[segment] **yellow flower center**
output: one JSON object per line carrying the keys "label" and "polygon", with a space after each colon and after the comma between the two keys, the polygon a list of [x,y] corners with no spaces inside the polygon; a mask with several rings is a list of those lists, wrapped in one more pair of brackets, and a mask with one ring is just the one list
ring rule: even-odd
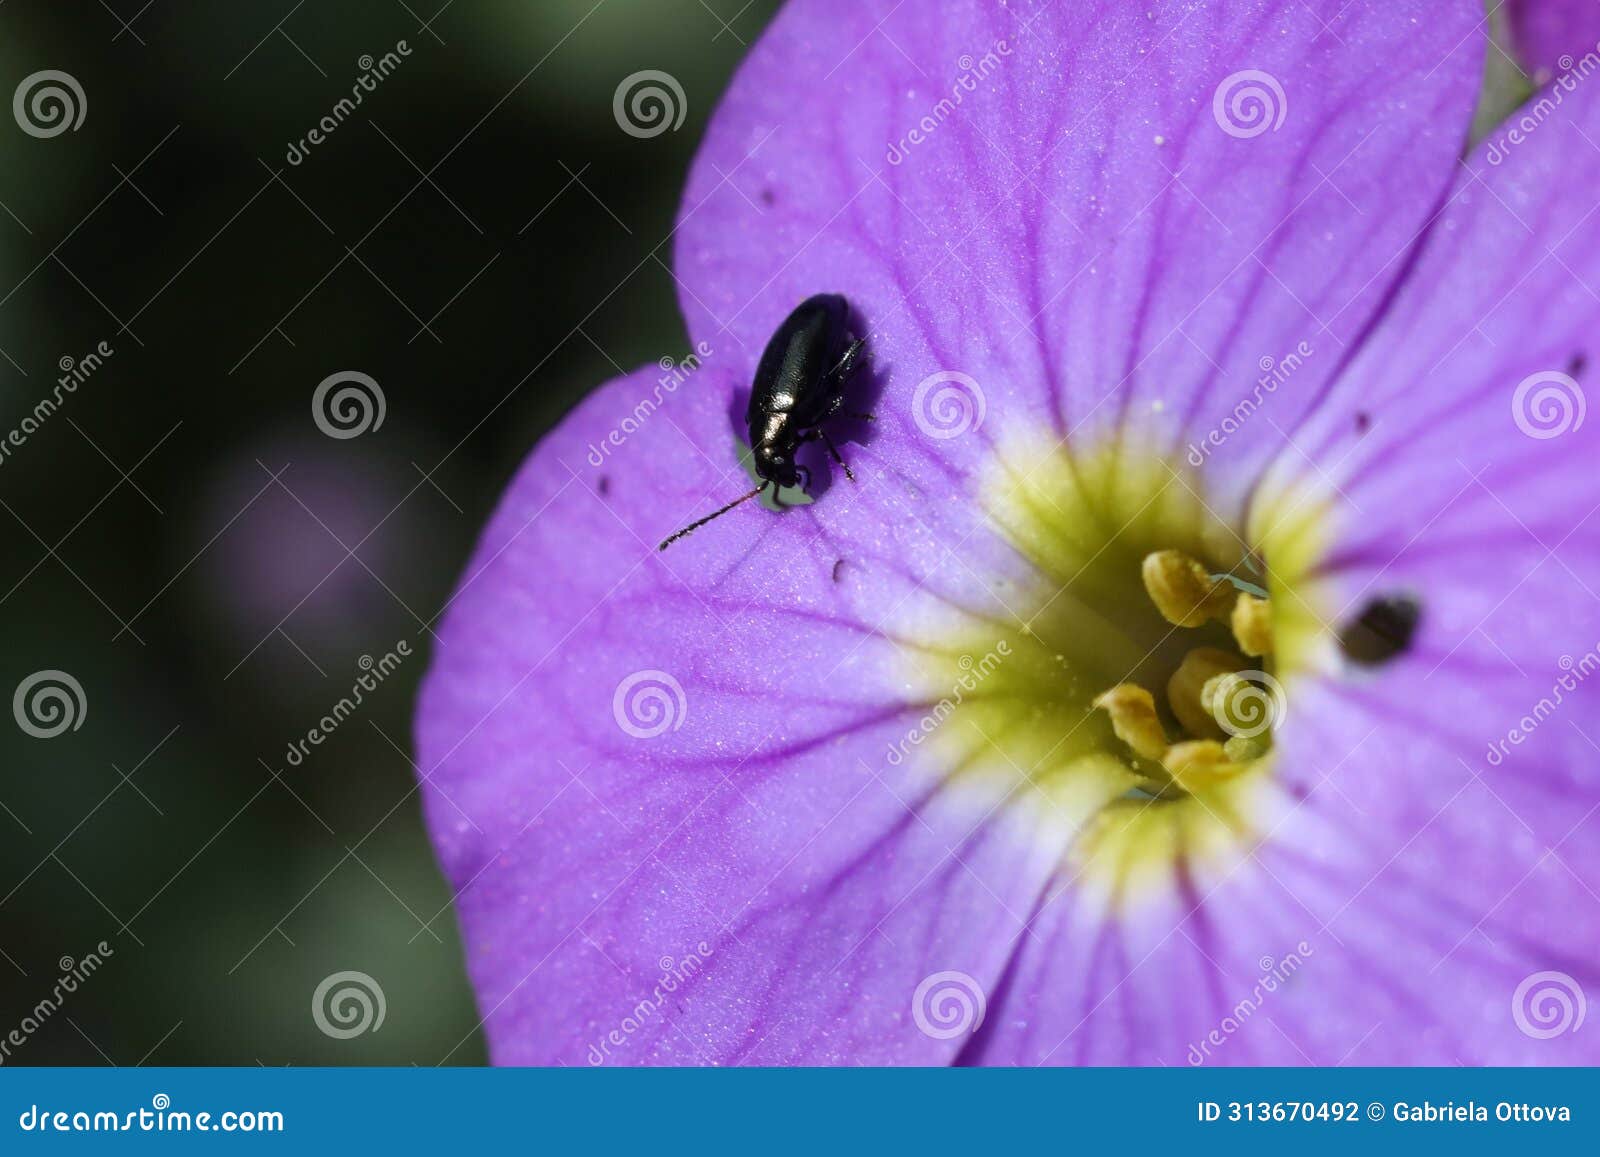
{"label": "yellow flower center", "polygon": [[1067,872],[1120,898],[1156,881],[1173,882],[1180,861],[1246,855],[1270,822],[1273,731],[1283,723],[1295,672],[1325,629],[1309,603],[1327,508],[1317,494],[1253,495],[1248,522],[1220,515],[1200,476],[1182,460],[1137,452],[1125,441],[1097,455],[1007,452],[983,491],[986,513],[1033,569],[1021,590],[996,589],[1012,616],[962,624],[912,675],[932,692],[961,682],[960,656],[1000,656],[928,739],[955,778],[1023,775],[1022,794],[1042,801],[1072,825]]}

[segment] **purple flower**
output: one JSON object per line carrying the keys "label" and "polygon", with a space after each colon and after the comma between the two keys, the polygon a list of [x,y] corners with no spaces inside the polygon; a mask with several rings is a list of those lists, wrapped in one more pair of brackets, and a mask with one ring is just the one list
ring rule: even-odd
{"label": "purple flower", "polygon": [[[426,532],[426,526],[408,525],[403,536],[379,534],[364,542],[367,531],[384,520],[407,485],[392,461],[316,434],[299,438],[272,432],[219,467],[204,489],[192,530],[189,552],[202,560],[207,602],[215,614],[214,628],[227,635],[228,649],[253,650],[265,636],[274,636],[278,657],[303,670],[304,658],[277,636],[279,628],[307,639],[350,643],[380,628],[383,604],[372,596],[384,592],[365,567],[384,564],[390,574],[416,564],[405,545]],[[354,557],[349,548],[359,542],[366,548]]]}
{"label": "purple flower", "polygon": [[[503,500],[450,608],[422,698],[417,734],[431,831],[451,882],[493,1058],[502,1063],[1567,1063],[1600,1059],[1582,1002],[1600,989],[1599,526],[1593,475],[1600,423],[1582,419],[1600,307],[1600,89],[1579,88],[1498,161],[1460,157],[1485,58],[1484,15],[1475,0],[1101,4],[957,2],[938,9],[860,0],[793,0],[750,54],[710,127],[683,200],[674,265],[697,365],[683,382],[653,365],[599,389],[537,448]],[[790,308],[817,291],[846,294],[872,358],[850,395],[877,423],[831,426],[860,482],[816,460],[816,502],[778,514],[749,502],[661,554],[658,540],[748,488],[738,424],[761,349]]]}

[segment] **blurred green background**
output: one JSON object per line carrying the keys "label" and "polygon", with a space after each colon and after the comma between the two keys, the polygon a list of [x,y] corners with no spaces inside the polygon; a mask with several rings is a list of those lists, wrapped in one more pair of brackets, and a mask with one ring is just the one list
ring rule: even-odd
{"label": "blurred green background", "polygon": [[[0,7],[0,94],[13,94],[40,70],[65,71],[81,86],[87,115],[75,130],[32,136],[14,114],[0,119],[0,441],[18,431],[1,460],[0,689],[7,698],[36,671],[66,671],[84,689],[77,729],[36,739],[11,715],[0,728],[0,1036],[4,1064],[471,1064],[485,1059],[451,906],[421,825],[410,753],[410,711],[436,618],[497,495],[536,439],[586,392],[620,370],[688,352],[669,273],[671,228],[687,166],[715,101],[776,0],[276,0],[228,5],[180,0],[9,0]],[[384,424],[354,439],[328,438],[313,420],[312,395],[324,378],[348,369],[372,376],[386,399]],[[341,1040],[317,1028],[311,998],[323,978],[348,969],[370,975],[385,996],[382,1028]],[[618,84],[645,68],[671,73],[686,95],[682,127],[644,139],[624,132],[612,112]],[[297,767],[285,752],[401,640],[413,655]],[[300,164],[285,155],[400,40],[411,52]],[[113,352],[52,413],[28,423],[63,371],[104,343]],[[103,941],[113,950],[96,973],[41,1017],[64,967]]]}

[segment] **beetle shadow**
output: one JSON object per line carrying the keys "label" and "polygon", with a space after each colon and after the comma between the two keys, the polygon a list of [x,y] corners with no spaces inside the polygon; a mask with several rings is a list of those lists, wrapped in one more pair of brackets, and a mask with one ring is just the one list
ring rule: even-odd
{"label": "beetle shadow", "polygon": [[866,343],[861,362],[845,388],[843,410],[829,425],[829,431],[836,444],[847,442],[859,445],[870,445],[881,433],[882,423],[848,415],[853,414],[877,415],[888,383],[889,365],[876,359],[871,327],[853,304],[849,316],[852,334],[862,335]]}
{"label": "beetle shadow", "polygon": [[[852,459],[851,447],[870,445],[882,434],[882,422],[853,415],[876,415],[887,386],[889,366],[875,360],[870,327],[853,304],[850,309],[850,326],[852,334],[865,335],[866,344],[861,361],[844,388],[842,411],[827,422],[824,428],[845,463],[857,471],[858,483],[861,476],[860,464]],[[850,482],[820,440],[805,444],[796,460],[810,471],[813,483],[808,492],[813,499],[820,499],[836,485],[851,486]]]}

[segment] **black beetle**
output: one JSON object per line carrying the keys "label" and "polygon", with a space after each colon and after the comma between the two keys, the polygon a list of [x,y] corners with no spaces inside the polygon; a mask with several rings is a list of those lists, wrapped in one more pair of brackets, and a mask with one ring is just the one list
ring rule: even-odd
{"label": "black beetle", "polygon": [[[801,443],[820,440],[852,482],[854,475],[820,425],[842,410],[845,386],[861,362],[865,343],[849,334],[849,304],[841,294],[818,294],[801,303],[773,333],[758,364],[746,417],[755,473],[762,481],[756,488],[670,536],[657,547],[659,551],[770,487],[798,486],[804,469],[794,461]],[[852,415],[870,420],[872,415]]]}

